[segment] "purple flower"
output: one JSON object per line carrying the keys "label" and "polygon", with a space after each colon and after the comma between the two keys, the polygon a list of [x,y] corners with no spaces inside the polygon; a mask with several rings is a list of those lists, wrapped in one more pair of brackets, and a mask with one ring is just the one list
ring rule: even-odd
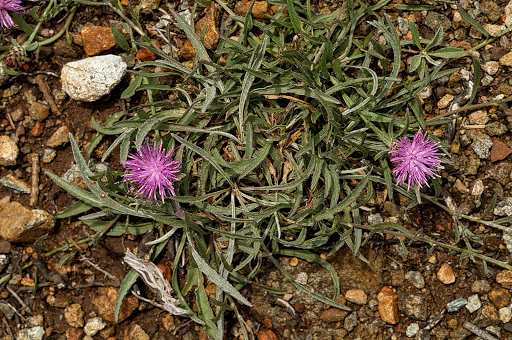
{"label": "purple flower", "polygon": [[439,158],[442,154],[438,152],[439,146],[437,143],[429,139],[428,135],[419,130],[414,137],[411,144],[410,138],[404,137],[395,142],[390,150],[391,157],[391,162],[397,164],[393,171],[398,184],[407,183],[408,188],[415,186],[421,188],[423,184],[427,183],[428,179],[439,176],[436,172],[443,168]]}
{"label": "purple flower", "polygon": [[171,150],[166,153],[161,144],[159,145],[155,142],[153,148],[147,141],[141,147],[138,152],[129,155],[129,159],[123,165],[130,172],[124,175],[124,182],[130,182],[132,186],[129,190],[135,192],[136,197],[150,199],[156,202],[159,198],[163,201],[170,196],[175,196],[174,183],[180,180],[177,176],[181,168],[180,164],[172,158],[175,151]]}
{"label": "purple flower", "polygon": [[0,26],[3,28],[7,28],[15,26],[15,24],[12,18],[9,13],[9,11],[19,14],[23,9],[21,5],[21,0],[0,0]]}

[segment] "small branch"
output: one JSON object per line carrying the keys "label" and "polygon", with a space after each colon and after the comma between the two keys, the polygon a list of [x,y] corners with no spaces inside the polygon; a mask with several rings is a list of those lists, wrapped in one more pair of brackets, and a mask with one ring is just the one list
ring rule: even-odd
{"label": "small branch", "polygon": [[39,190],[39,175],[40,171],[39,162],[39,155],[36,153],[31,153],[28,158],[31,162],[32,169],[31,180],[30,206],[33,207],[37,204],[38,200]]}
{"label": "small branch", "polygon": [[467,321],[465,321],[463,325],[463,327],[479,337],[480,338],[484,340],[499,340],[486,331],[479,328],[475,325]]}
{"label": "small branch", "polygon": [[2,320],[11,340],[13,340],[15,339],[12,332],[11,328],[5,316],[4,317],[3,315]]}
{"label": "small branch", "polygon": [[502,106],[503,103],[506,103],[512,101],[512,96],[510,96],[500,101],[492,101],[476,104],[466,106],[459,108],[455,110],[449,111],[445,113],[437,115],[426,120],[427,122],[447,117],[457,113],[465,111],[469,111],[486,107],[495,106]]}
{"label": "small branch", "polygon": [[35,76],[35,80],[45,99],[48,103],[53,113],[55,113],[59,117],[62,113],[57,106],[52,95],[51,94],[51,90],[47,83],[44,80],[42,75]]}
{"label": "small branch", "polygon": [[418,340],[425,340],[429,338],[429,334],[430,330],[436,326],[442,319],[446,313],[446,309],[443,309],[442,311],[433,318],[429,320],[426,326],[419,332],[417,337],[415,338]]}
{"label": "small branch", "polygon": [[32,314],[30,307],[25,304],[24,302],[14,290],[8,285],[7,284],[6,288],[8,292],[12,295],[29,314]]}
{"label": "small branch", "polygon": [[86,262],[94,268],[102,273],[106,276],[113,280],[119,285],[121,284],[121,281],[115,276],[103,269],[98,265],[94,263],[84,256],[83,257],[82,255],[81,260]]}

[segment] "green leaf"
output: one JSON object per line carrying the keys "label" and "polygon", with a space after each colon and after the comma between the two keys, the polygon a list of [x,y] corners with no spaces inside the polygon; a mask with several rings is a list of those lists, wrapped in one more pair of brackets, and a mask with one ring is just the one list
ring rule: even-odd
{"label": "green leaf", "polygon": [[489,33],[485,30],[483,26],[474,19],[457,3],[457,9],[464,20],[469,23],[474,27],[487,38],[491,37],[490,36]]}
{"label": "green leaf", "polygon": [[115,303],[114,316],[116,323],[119,322],[119,317],[120,311],[124,297],[127,295],[139,277],[138,271],[131,269],[125,277],[119,289],[116,299]]}
{"label": "green leaf", "polygon": [[450,47],[443,47],[445,48],[440,48],[440,49],[433,52],[429,52],[428,55],[435,57],[448,58],[454,58],[459,56],[466,51],[463,50],[458,48]]}
{"label": "green leaf", "polygon": [[409,25],[412,35],[413,41],[417,48],[421,50],[421,45],[419,36],[419,32],[416,25],[411,21],[409,21]]}
{"label": "green leaf", "polygon": [[288,12],[289,17],[293,27],[296,34],[301,34],[302,32],[302,25],[297,12],[295,8],[294,0],[286,0]]}
{"label": "green leaf", "polygon": [[126,39],[125,39],[123,35],[116,27],[113,26],[111,27],[116,43],[126,52],[130,51],[130,46]]}
{"label": "green leaf", "polygon": [[66,218],[69,217],[73,216],[89,211],[92,207],[92,206],[82,201],[77,201],[62,212],[55,215],[54,217],[58,219]]}
{"label": "green leaf", "polygon": [[138,75],[135,78],[123,92],[120,97],[122,99],[124,99],[132,97],[135,93],[135,92],[142,83],[142,76]]}

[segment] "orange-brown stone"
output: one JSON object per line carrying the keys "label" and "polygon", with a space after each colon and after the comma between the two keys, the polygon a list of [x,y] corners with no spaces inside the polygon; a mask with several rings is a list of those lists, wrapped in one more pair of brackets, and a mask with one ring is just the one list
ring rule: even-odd
{"label": "orange-brown stone", "polygon": [[156,54],[151,51],[145,48],[140,48],[137,52],[137,58],[138,58],[142,61],[152,61],[156,59]]}
{"label": "orange-brown stone", "polygon": [[494,162],[502,160],[509,156],[512,152],[512,151],[507,145],[496,138],[496,139],[493,140],[493,145],[491,149],[490,156],[492,162]]}
{"label": "orange-brown stone", "polygon": [[387,287],[383,287],[379,293],[377,299],[378,297],[378,309],[381,319],[385,322],[391,324],[396,324],[399,322],[398,303],[398,295],[391,289]]}
{"label": "orange-brown stone", "polygon": [[108,50],[116,46],[116,42],[114,36],[110,27],[86,26],[82,28],[81,34],[83,42],[85,53],[89,56],[97,55],[104,51]]}

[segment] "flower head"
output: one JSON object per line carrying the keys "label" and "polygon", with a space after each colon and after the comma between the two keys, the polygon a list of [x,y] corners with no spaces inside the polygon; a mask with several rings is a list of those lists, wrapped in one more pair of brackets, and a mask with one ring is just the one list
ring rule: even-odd
{"label": "flower head", "polygon": [[425,185],[429,178],[433,178],[438,176],[437,171],[443,168],[439,156],[443,155],[438,152],[439,146],[436,142],[430,140],[428,135],[419,130],[414,137],[411,144],[410,138],[403,137],[394,143],[393,147],[389,151],[392,157],[391,162],[397,164],[393,171],[398,184],[407,183],[408,187],[416,186],[420,189],[424,183]]}
{"label": "flower head", "polygon": [[181,168],[180,164],[172,158],[175,151],[171,150],[167,152],[163,149],[162,144],[158,145],[155,140],[154,146],[150,146],[147,141],[141,147],[138,152],[129,155],[129,159],[123,165],[130,172],[124,175],[124,182],[130,182],[132,186],[130,190],[134,192],[137,197],[150,199],[156,202],[159,198],[163,201],[170,196],[175,196],[174,183],[180,180],[177,176]]}
{"label": "flower head", "polygon": [[12,18],[9,13],[9,11],[19,14],[23,9],[21,5],[21,0],[0,0],[0,26],[3,28],[7,28],[15,26],[15,24]]}

